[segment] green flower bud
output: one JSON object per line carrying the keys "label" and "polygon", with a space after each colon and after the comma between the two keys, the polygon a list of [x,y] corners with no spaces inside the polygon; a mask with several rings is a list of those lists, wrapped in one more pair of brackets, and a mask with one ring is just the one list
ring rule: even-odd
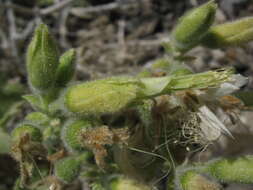
{"label": "green flower bud", "polygon": [[75,64],[74,64],[76,52],[74,49],[70,49],[61,56],[59,61],[60,63],[57,69],[56,74],[56,81],[57,85],[61,86],[65,86],[72,78],[74,74],[75,70]]}
{"label": "green flower bud", "polygon": [[217,184],[216,182],[212,181],[206,177],[205,177],[200,174],[199,174],[194,171],[188,171],[184,173],[178,178],[180,178],[179,181],[180,184],[178,184],[181,188],[179,189],[186,190],[202,190],[206,189],[211,190],[220,190],[222,189],[221,185]]}
{"label": "green flower bud", "polygon": [[253,40],[253,17],[247,17],[249,18],[244,18],[237,21],[231,22],[226,23],[211,27],[211,28],[204,38],[202,40],[202,44],[210,48],[219,48],[229,46],[238,46]]}
{"label": "green flower bud", "polygon": [[151,187],[150,186],[139,183],[136,181],[129,179],[124,178],[120,178],[116,180],[114,180],[111,184],[111,189],[114,190],[150,190],[153,188]]}
{"label": "green flower bud", "polygon": [[77,121],[72,121],[66,124],[63,129],[62,131],[62,135],[61,136],[62,140],[65,144],[66,148],[70,149],[68,150],[71,151],[80,151],[84,149],[81,142],[80,141],[80,135],[82,130],[93,126],[91,124],[89,121],[85,120],[75,120]]}
{"label": "green flower bud", "polygon": [[54,172],[56,177],[63,182],[67,184],[71,183],[78,178],[78,177],[80,173],[81,166],[82,160],[78,158],[80,157],[75,156],[71,156],[71,157],[64,158],[60,160],[55,163],[55,168]]}
{"label": "green flower bud", "polygon": [[47,90],[54,85],[55,79],[55,75],[58,64],[58,53],[56,45],[54,41],[54,40],[50,34],[46,25],[42,24],[41,24],[36,28],[34,36],[28,48],[27,55],[27,67],[29,82],[32,88],[37,89],[35,90],[45,91]]}
{"label": "green flower bud", "polygon": [[88,114],[86,115],[95,114],[93,115],[99,114],[112,113],[117,112],[128,106],[130,104],[137,98],[137,94],[139,89],[138,82],[137,80],[125,78],[109,78],[107,79],[99,80],[75,85],[67,89],[64,99],[65,106],[68,111],[77,114]]}
{"label": "green flower bud", "polygon": [[213,177],[217,179],[222,182],[231,183],[239,183],[252,184],[253,182],[253,156],[246,156],[235,159],[221,159],[210,162],[204,172],[207,172]]}
{"label": "green flower bud", "polygon": [[198,44],[203,36],[205,35],[209,28],[212,24],[214,20],[215,14],[217,7],[213,0],[201,6],[190,11],[182,17],[174,30],[173,30],[172,34],[172,38],[175,48],[180,51],[185,52]]}
{"label": "green flower bud", "polygon": [[42,139],[42,134],[40,130],[38,128],[31,125],[25,124],[22,125],[17,127],[12,131],[12,138],[14,141],[18,140],[22,137],[27,134],[29,134],[32,141],[35,141],[40,142]]}

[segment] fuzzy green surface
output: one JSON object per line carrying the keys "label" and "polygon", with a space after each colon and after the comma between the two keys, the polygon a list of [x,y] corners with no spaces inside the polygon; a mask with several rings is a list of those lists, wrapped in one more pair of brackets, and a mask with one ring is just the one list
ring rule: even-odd
{"label": "fuzzy green surface", "polygon": [[126,107],[133,102],[137,98],[137,94],[139,91],[139,86],[133,81],[123,78],[110,78],[106,79],[89,82],[84,83],[72,86],[67,91],[65,97],[65,106],[68,111],[78,114],[95,115],[118,112],[119,111]]}
{"label": "fuzzy green surface", "polygon": [[139,183],[136,181],[129,179],[124,178],[120,178],[118,179],[113,182],[112,181],[111,188],[113,190],[152,190],[151,186],[149,186]]}
{"label": "fuzzy green surface", "polygon": [[11,135],[13,140],[17,140],[26,134],[29,134],[31,138],[31,140],[40,142],[42,139],[42,134],[40,130],[36,127],[31,125],[27,125],[26,124],[22,125],[18,127],[13,130]]}
{"label": "fuzzy green surface", "polygon": [[78,120],[73,122],[72,122],[69,124],[64,126],[62,134],[62,139],[65,144],[66,148],[70,149],[72,151],[78,151],[83,150],[82,144],[79,141],[80,136],[81,132],[81,130],[86,129],[92,126],[90,122],[85,120]]}
{"label": "fuzzy green surface", "polygon": [[186,50],[196,45],[207,31],[212,24],[213,23],[217,7],[217,5],[213,2],[215,1],[209,1],[209,2],[201,6],[190,11],[183,16],[179,21],[179,22],[174,30],[173,29],[172,36],[176,43],[176,47],[180,50]]}
{"label": "fuzzy green surface", "polygon": [[227,46],[231,46],[240,45],[244,43],[246,43],[252,40],[253,40],[253,17],[247,17],[236,21],[230,22],[224,24],[220,24],[213,27],[212,27],[205,37],[203,38],[202,43],[206,46],[210,48],[217,48]]}
{"label": "fuzzy green surface", "polygon": [[221,190],[222,188],[222,187],[214,182],[211,181],[205,177],[200,174],[199,174],[194,171],[187,171],[187,172],[183,174],[180,178],[180,182],[179,186],[183,189],[181,190]]}
{"label": "fuzzy green surface", "polygon": [[31,112],[33,113],[29,113],[25,118],[26,121],[29,121],[33,123],[41,125],[45,125],[49,123],[50,119],[49,120],[48,116],[43,113],[39,112]]}
{"label": "fuzzy green surface", "polygon": [[245,156],[237,159],[221,159],[210,163],[206,170],[212,176],[218,179],[219,181],[231,183],[231,182],[238,183],[252,184],[253,182],[253,156]]}
{"label": "fuzzy green surface", "polygon": [[38,90],[46,90],[50,88],[54,84],[55,80],[55,75],[58,63],[58,52],[57,47],[54,41],[54,40],[50,34],[46,25],[42,24],[41,24],[36,28],[34,36],[31,42],[28,47],[26,63],[28,74],[29,81],[32,86],[32,88],[34,88]]}
{"label": "fuzzy green surface", "polygon": [[80,172],[81,164],[80,160],[76,157],[71,156],[73,157],[64,158],[60,160],[55,163],[55,176],[65,183],[72,183],[78,177]]}
{"label": "fuzzy green surface", "polygon": [[59,61],[60,63],[57,69],[56,74],[56,81],[57,85],[62,86],[66,85],[72,78],[74,74],[75,70],[75,63],[74,65],[75,57],[76,53],[74,49],[70,49],[61,56]]}

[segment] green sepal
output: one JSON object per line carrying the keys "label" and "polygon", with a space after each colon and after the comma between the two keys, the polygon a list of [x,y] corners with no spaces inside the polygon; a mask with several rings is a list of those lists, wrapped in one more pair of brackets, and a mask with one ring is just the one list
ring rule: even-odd
{"label": "green sepal", "polygon": [[187,51],[200,43],[201,38],[204,36],[209,29],[212,24],[213,24],[217,6],[213,0],[212,0],[203,5],[190,11],[183,16],[179,21],[175,28],[172,32],[172,43],[178,51],[183,52],[183,53]]}
{"label": "green sepal", "polygon": [[60,63],[58,66],[56,73],[56,85],[61,86],[65,86],[73,77],[75,70],[75,62],[76,52],[74,49],[70,49],[61,56],[59,61]]}
{"label": "green sepal", "polygon": [[110,78],[88,82],[83,83],[71,86],[66,91],[64,98],[64,103],[66,110],[73,114],[82,115],[97,115],[114,113],[120,111],[126,107],[132,104],[136,99],[138,95],[139,91],[139,80],[135,78],[117,77]]}
{"label": "green sepal", "polygon": [[57,47],[52,36],[50,34],[46,25],[44,24],[40,24],[36,29],[32,40],[28,47],[27,54],[26,64],[27,68],[29,83],[31,86],[32,90],[37,90],[41,92],[44,92],[50,90],[55,83],[55,79],[56,71],[58,64],[58,59],[59,57]]}

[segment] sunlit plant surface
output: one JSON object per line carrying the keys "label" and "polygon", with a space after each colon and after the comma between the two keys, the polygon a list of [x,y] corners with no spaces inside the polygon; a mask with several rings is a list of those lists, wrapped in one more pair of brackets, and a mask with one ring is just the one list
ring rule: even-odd
{"label": "sunlit plant surface", "polygon": [[14,187],[15,190],[51,190],[76,189],[80,188],[80,182],[84,181],[94,190],[146,190],[157,189],[164,190],[168,189],[191,190],[218,190],[223,189],[222,183],[232,183],[253,184],[253,156],[246,156],[235,158],[221,158],[205,163],[191,163],[190,158],[195,154],[205,150],[223,134],[229,138],[234,138],[224,122],[223,117],[231,118],[236,117],[240,110],[246,109],[248,105],[232,94],[247,83],[247,78],[235,73],[232,67],[200,73],[195,73],[184,63],[195,58],[185,55],[189,50],[200,45],[210,48],[222,48],[230,46],[239,46],[253,39],[252,17],[218,25],[213,25],[217,6],[213,0],[186,13],[172,31],[170,41],[163,44],[168,55],[159,59],[150,67],[145,69],[136,76],[120,76],[85,82],[73,82],[76,52],[72,49],[60,55],[57,46],[46,25],[40,24],[35,30],[33,39],[28,47],[26,64],[29,84],[32,93],[23,97],[29,102],[35,111],[29,114],[25,118],[11,133],[11,148],[10,153],[20,166],[20,175]]}

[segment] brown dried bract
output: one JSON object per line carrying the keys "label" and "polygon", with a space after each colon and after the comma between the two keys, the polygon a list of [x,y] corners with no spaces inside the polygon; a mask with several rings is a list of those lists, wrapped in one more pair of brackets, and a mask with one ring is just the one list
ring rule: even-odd
{"label": "brown dried bract", "polygon": [[84,146],[92,150],[95,156],[95,158],[97,165],[103,168],[105,167],[105,164],[104,159],[107,155],[107,152],[104,146],[105,145],[111,145],[115,143],[117,143],[126,142],[129,136],[127,130],[123,129],[119,129],[111,130],[106,126],[103,126],[99,127],[90,129],[86,129],[82,131],[80,137],[82,142]]}

